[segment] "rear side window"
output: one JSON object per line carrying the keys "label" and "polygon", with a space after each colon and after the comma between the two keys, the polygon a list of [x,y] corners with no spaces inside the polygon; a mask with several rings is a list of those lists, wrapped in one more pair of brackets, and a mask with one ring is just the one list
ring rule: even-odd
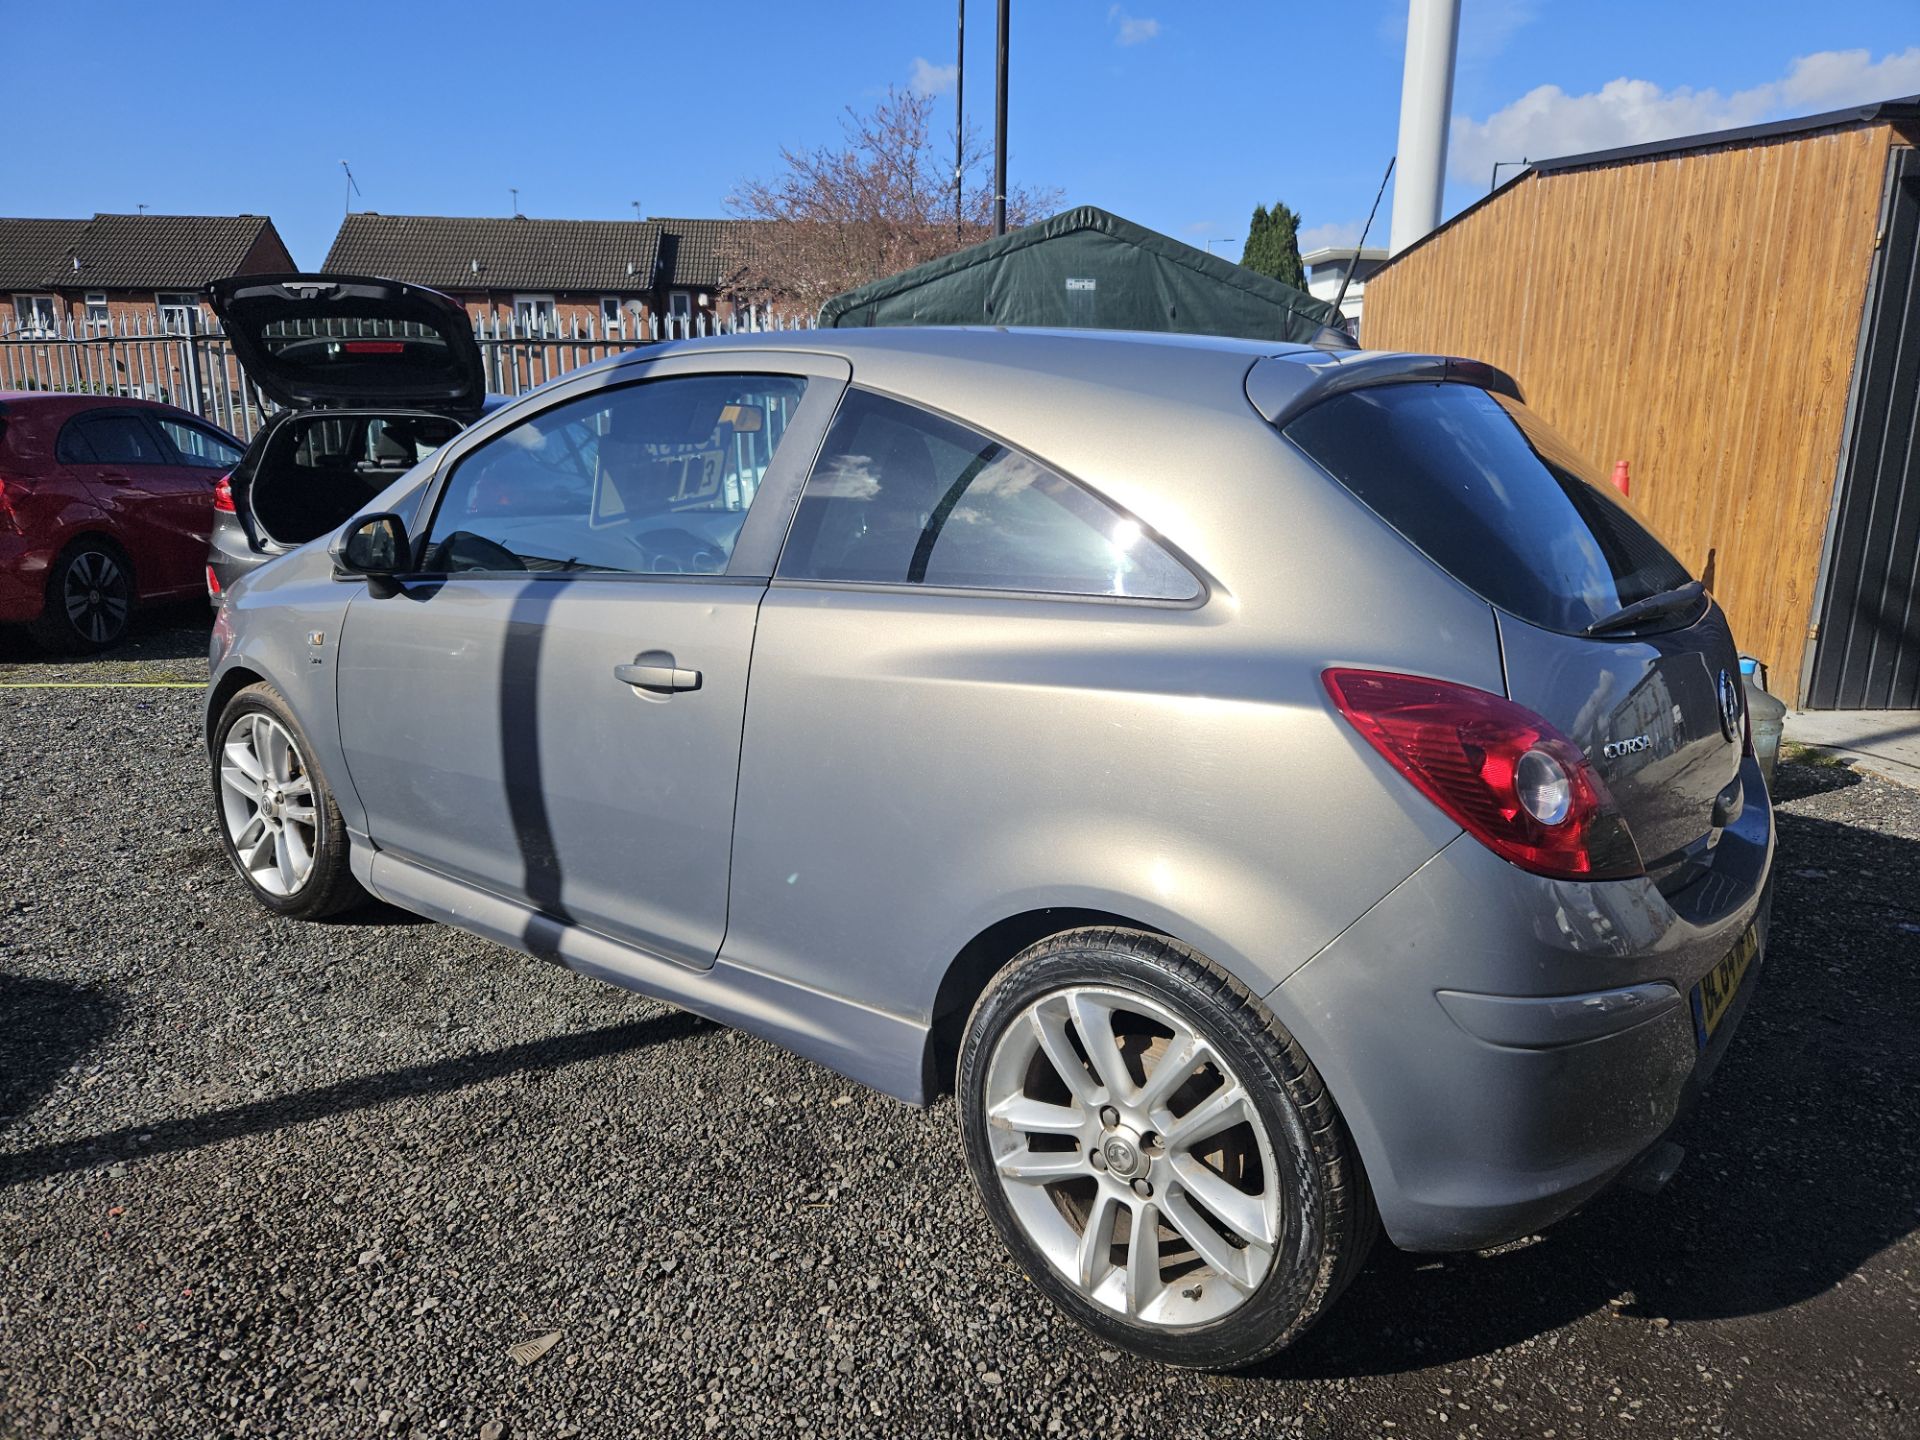
{"label": "rear side window", "polygon": [[1201,590],[1194,577],[1128,518],[1085,489],[985,435],[906,404],[855,389],[841,405],[803,496],[778,572],[785,578],[1175,600],[1193,599]]}
{"label": "rear side window", "polygon": [[1599,481],[1563,440],[1520,403],[1461,383],[1384,385],[1333,396],[1292,421],[1282,433],[1442,568],[1492,603],[1528,622],[1575,634],[1624,606],[1688,582],[1686,571],[1609,484]]}
{"label": "rear side window", "polygon": [[140,415],[129,413],[98,413],[79,417],[69,422],[56,442],[56,456],[62,462],[113,464],[168,464],[172,459],[162,451],[159,441]]}
{"label": "rear side window", "polygon": [[154,418],[173,445],[182,463],[196,468],[229,469],[239,461],[242,451],[230,442],[199,426],[162,415]]}

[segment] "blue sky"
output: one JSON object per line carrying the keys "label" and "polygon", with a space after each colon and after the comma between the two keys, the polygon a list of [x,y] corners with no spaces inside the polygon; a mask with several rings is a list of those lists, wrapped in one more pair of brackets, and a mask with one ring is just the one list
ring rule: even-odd
{"label": "blue sky", "polygon": [[[867,104],[890,83],[942,88],[953,58],[953,0],[668,4],[406,0],[344,4],[2,0],[9,40],[8,121],[0,162],[0,208],[12,215],[83,215],[106,210],[271,214],[300,264],[318,266],[342,213],[344,157],[363,187],[354,207],[393,213],[509,214],[512,185],[526,214],[599,217],[719,215],[738,181],[775,170],[779,148],[833,140],[842,106]],[[1308,240],[1352,239],[1395,142],[1406,0],[1303,5],[1276,0],[1012,0],[1011,178],[1093,204],[1235,256],[1253,204],[1283,199],[1303,213]],[[1913,0],[1578,2],[1574,0],[1465,0],[1447,211],[1482,195],[1491,160],[1560,154],[1920,91],[1920,11]],[[994,4],[971,0],[966,79],[969,118],[990,135]]]}

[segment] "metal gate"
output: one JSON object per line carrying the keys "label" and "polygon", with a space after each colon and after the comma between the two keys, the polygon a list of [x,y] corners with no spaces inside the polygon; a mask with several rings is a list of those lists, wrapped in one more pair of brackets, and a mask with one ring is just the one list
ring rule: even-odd
{"label": "metal gate", "polygon": [[1812,709],[1920,709],[1920,429],[1920,162],[1911,146],[1893,150],[1881,243],[1867,300],[1867,328],[1859,360],[1839,496],[1832,526],[1811,678],[1803,704]]}

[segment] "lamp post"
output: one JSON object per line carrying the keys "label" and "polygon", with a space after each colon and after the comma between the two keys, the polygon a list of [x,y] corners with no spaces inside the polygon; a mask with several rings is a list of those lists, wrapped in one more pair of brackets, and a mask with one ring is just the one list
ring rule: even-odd
{"label": "lamp post", "polygon": [[1205,242],[1208,255],[1212,254],[1211,248],[1213,244],[1218,243],[1227,244],[1236,243],[1235,237],[1218,238],[1210,239]]}
{"label": "lamp post", "polygon": [[1410,0],[1397,152],[1398,177],[1390,228],[1389,250],[1396,254],[1435,228],[1439,224],[1458,35],[1460,0]]}
{"label": "lamp post", "polygon": [[998,0],[997,60],[994,189],[994,235],[999,236],[1006,234],[1007,106],[1009,38],[1009,0]]}

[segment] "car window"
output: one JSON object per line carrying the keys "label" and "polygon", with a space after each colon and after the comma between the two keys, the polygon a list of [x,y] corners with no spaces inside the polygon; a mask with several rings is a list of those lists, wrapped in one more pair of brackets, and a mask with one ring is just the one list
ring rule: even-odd
{"label": "car window", "polygon": [[655,574],[718,574],[724,571],[768,465],[805,390],[804,378],[703,374],[662,379],[591,394],[536,414],[498,434],[459,460],[440,499],[422,563],[428,572],[592,571]]}
{"label": "car window", "polygon": [[78,417],[67,424],[56,445],[57,458],[72,463],[126,464],[171,464],[171,457],[164,453],[158,440],[139,414],[124,413],[97,413]]}
{"label": "car window", "polygon": [[232,468],[241,457],[242,451],[231,442],[201,427],[168,416],[155,416],[156,421],[178,453],[182,463],[192,467],[227,470]]}
{"label": "car window", "polygon": [[1622,606],[1687,583],[1689,574],[1617,492],[1602,481],[1544,421],[1519,402],[1456,382],[1374,386],[1330,397],[1290,422],[1283,432],[1338,481],[1461,583],[1520,619],[1568,633],[1578,632]]}
{"label": "car window", "polygon": [[855,389],[840,408],[809,481],[778,571],[785,578],[1184,600],[1201,593],[1197,579],[1132,521],[1084,488],[986,435],[904,403]]}

